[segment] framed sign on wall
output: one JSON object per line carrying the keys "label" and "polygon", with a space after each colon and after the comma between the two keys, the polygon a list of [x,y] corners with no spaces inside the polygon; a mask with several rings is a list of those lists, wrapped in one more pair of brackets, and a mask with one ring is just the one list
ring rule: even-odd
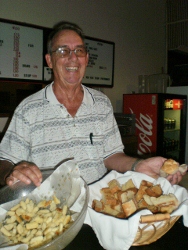
{"label": "framed sign on wall", "polygon": [[[53,80],[53,76],[52,72],[48,67],[45,61],[46,45],[48,35],[52,29],[19,22],[4,19],[0,19],[0,80],[35,82],[49,82]],[[113,87],[114,73],[114,59],[115,43],[113,42],[92,38],[86,36],[85,42],[89,55],[89,62],[82,83],[86,85],[105,87]]]}
{"label": "framed sign on wall", "polygon": [[16,80],[24,80],[43,81],[43,29],[32,26],[25,25],[20,23],[2,20],[0,18],[0,58],[1,56],[0,65],[0,78]]}
{"label": "framed sign on wall", "polygon": [[95,39],[90,37],[86,37],[85,42],[89,55],[89,61],[88,65],[86,69],[85,75],[82,82],[87,85],[98,86],[109,87],[113,87],[114,73],[114,58],[115,44],[114,42],[110,42],[103,40]]}

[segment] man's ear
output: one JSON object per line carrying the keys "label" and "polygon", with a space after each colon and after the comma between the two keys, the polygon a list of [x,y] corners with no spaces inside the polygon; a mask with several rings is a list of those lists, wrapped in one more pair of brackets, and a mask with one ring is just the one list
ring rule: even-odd
{"label": "man's ear", "polygon": [[52,65],[51,56],[50,54],[46,54],[45,57],[48,67],[52,69]]}

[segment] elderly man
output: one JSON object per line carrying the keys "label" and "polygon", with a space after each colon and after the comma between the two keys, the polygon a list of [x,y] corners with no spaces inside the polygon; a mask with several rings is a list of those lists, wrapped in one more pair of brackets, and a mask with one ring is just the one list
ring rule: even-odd
{"label": "elderly man", "polygon": [[[42,180],[41,170],[55,165],[64,158],[74,157],[80,170],[81,174],[87,183],[91,183],[103,177],[108,170],[115,170],[121,172],[125,172],[130,170],[142,172],[156,178],[159,176],[159,170],[163,163],[166,159],[162,157],[154,157],[143,160],[139,160],[128,156],[123,153],[123,147],[120,135],[115,119],[114,119],[112,106],[108,98],[102,93],[82,85],[82,80],[88,63],[89,57],[84,42],[84,38],[82,30],[75,24],[66,22],[62,22],[55,27],[49,37],[47,45],[48,51],[46,55],[46,60],[48,65],[53,71],[54,77],[54,81],[43,89],[25,99],[21,103],[16,109],[9,127],[0,145],[0,154],[1,184],[6,184],[11,185],[15,180],[19,179],[28,184],[32,182],[38,187]],[[173,184],[179,182],[182,177],[179,172],[174,175],[167,176],[169,180]]]}

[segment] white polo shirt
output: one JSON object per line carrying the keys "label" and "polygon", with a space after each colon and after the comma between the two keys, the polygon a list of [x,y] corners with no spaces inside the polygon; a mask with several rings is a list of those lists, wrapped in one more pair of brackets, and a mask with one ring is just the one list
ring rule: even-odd
{"label": "white polo shirt", "polygon": [[9,160],[15,163],[24,160],[33,162],[41,169],[52,167],[63,159],[73,157],[78,164],[81,174],[88,184],[102,177],[107,171],[104,165],[103,160],[111,155],[119,152],[123,152],[123,146],[117,125],[113,115],[113,110],[110,102],[107,96],[100,92],[82,85],[84,92],[84,96],[83,101],[74,118],[71,116],[63,105],[59,103],[54,94],[52,88],[53,82],[41,90],[22,101],[15,111],[13,118],[0,146],[0,158]]}

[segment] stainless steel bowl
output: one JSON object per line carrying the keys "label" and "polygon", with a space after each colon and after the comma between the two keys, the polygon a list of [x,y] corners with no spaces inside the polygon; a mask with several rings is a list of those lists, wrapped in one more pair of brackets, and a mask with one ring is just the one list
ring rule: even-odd
{"label": "stainless steel bowl", "polygon": [[[46,244],[34,249],[42,250],[43,249],[58,250],[63,249],[73,240],[80,230],[84,222],[88,205],[89,195],[89,190],[87,185],[85,181],[81,178],[81,181],[84,187],[84,197],[81,211],[80,211],[78,216],[73,223],[67,230],[47,244]],[[35,189],[36,188],[33,184],[27,185],[19,181],[14,184],[12,187],[6,186],[0,189],[0,204],[2,204],[25,196]],[[52,172],[53,171],[45,171],[43,174],[43,181],[48,177],[49,177]]]}

